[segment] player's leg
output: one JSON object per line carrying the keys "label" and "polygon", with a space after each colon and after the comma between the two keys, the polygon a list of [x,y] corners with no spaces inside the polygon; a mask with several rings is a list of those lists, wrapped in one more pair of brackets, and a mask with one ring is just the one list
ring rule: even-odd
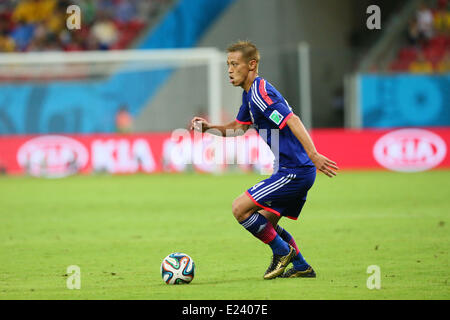
{"label": "player's leg", "polygon": [[302,255],[297,245],[295,240],[291,234],[285,229],[278,224],[278,223],[281,218],[281,216],[276,215],[273,213],[266,210],[260,210],[259,213],[265,216],[267,220],[271,222],[277,233],[281,238],[295,249],[296,254],[292,260],[292,262],[296,271],[305,271],[311,268]]}
{"label": "player's leg", "polygon": [[271,279],[281,275],[288,264],[289,264],[295,254],[295,250],[278,235],[271,221],[257,211],[260,208],[250,199],[246,193],[244,193],[234,200],[232,207],[233,214],[240,224],[248,231],[263,242],[271,247],[273,254],[272,262],[264,276],[265,279]]}
{"label": "player's leg", "polygon": [[244,193],[233,201],[232,208],[233,214],[239,223],[248,231],[263,242],[270,245],[275,254],[282,255],[289,253],[289,245],[281,239],[270,221],[263,215],[258,212],[259,207],[253,203],[249,197]]}
{"label": "player's leg", "polygon": [[276,228],[281,217],[280,215],[277,215],[272,212],[270,212],[266,210],[258,210],[258,212],[264,216],[267,220],[271,222],[272,226],[276,229]]}
{"label": "player's leg", "polygon": [[302,255],[299,249],[293,236],[285,229],[279,225],[277,225],[275,229],[276,229],[278,235],[285,241],[290,244],[294,248],[296,252],[296,256],[293,258],[292,262],[294,266],[295,269],[299,271],[303,271],[307,270],[310,266],[306,261]]}
{"label": "player's leg", "polygon": [[[281,277],[287,278],[294,277],[316,277],[316,274],[312,267],[307,263],[300,251],[293,236],[285,229],[278,224],[275,227],[277,233],[282,239],[288,243],[295,249],[296,253],[293,259],[292,258],[293,267],[285,272]],[[287,207],[283,213],[292,218],[296,219],[300,213],[305,201],[303,200],[296,205],[291,206]]]}
{"label": "player's leg", "polygon": [[276,215],[273,213],[266,210],[259,210],[259,213],[265,216],[267,220],[271,222],[277,233],[283,240],[289,244],[296,250],[296,252],[297,256],[300,252],[295,240],[291,234],[286,230],[278,224],[278,223],[281,218],[281,216]]}
{"label": "player's leg", "polygon": [[293,260],[294,267],[298,270],[305,271],[309,266],[305,260],[303,256],[302,256],[294,238],[289,232],[278,224],[278,223],[282,216],[278,216],[273,213],[266,210],[260,210],[259,213],[265,216],[267,220],[271,222],[277,233],[282,239],[293,247],[296,251],[296,255]]}
{"label": "player's leg", "polygon": [[[285,180],[283,185],[278,185],[274,187],[269,187],[265,190],[252,193],[252,196],[261,203],[270,207],[264,207],[264,210],[259,212],[264,215],[271,222],[282,239],[295,249],[295,256],[292,261],[294,266],[283,275],[283,277],[315,277],[315,272],[304,259],[292,235],[277,224],[281,216],[285,216],[291,219],[296,220],[299,216],[305,203],[308,191],[312,185],[315,179],[315,170],[311,172],[287,175],[288,181]],[[273,217],[276,215],[280,217]]]}

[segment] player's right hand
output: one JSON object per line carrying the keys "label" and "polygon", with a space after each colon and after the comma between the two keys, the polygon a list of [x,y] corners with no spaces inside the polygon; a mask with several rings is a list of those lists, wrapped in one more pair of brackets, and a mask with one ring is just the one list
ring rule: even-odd
{"label": "player's right hand", "polygon": [[207,130],[209,126],[209,123],[204,118],[198,117],[194,117],[191,121],[191,123],[190,130],[194,130],[196,131],[203,132]]}
{"label": "player's right hand", "polygon": [[336,171],[340,169],[338,168],[337,163],[333,161],[322,155],[318,153],[313,156],[310,157],[311,161],[313,162],[317,169],[326,175],[331,178],[337,175]]}

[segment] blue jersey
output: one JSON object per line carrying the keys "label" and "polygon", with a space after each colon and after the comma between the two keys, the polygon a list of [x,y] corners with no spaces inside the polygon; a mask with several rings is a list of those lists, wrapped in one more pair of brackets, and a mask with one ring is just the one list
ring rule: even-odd
{"label": "blue jersey", "polygon": [[[310,167],[314,165],[306,153],[305,149],[286,124],[287,120],[293,115],[292,109],[280,93],[269,83],[259,76],[254,81],[249,91],[243,91],[242,104],[235,120],[240,123],[252,125],[272,150],[275,156],[274,169],[276,171],[280,168],[293,168]],[[275,145],[277,139],[278,141],[278,146]]]}

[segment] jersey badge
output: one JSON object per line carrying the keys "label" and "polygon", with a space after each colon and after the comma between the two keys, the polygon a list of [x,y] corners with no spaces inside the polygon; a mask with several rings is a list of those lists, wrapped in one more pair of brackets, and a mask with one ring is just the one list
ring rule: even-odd
{"label": "jersey badge", "polygon": [[275,110],[270,114],[269,118],[276,124],[279,125],[284,117],[276,110]]}

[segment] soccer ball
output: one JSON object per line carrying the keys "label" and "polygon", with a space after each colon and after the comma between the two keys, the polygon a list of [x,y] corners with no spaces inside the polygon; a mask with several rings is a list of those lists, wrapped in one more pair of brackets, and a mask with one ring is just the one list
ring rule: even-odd
{"label": "soccer ball", "polygon": [[193,280],[194,276],[195,264],[191,257],[186,254],[182,253],[172,253],[163,259],[160,270],[162,278],[167,284],[178,284],[189,283]]}

